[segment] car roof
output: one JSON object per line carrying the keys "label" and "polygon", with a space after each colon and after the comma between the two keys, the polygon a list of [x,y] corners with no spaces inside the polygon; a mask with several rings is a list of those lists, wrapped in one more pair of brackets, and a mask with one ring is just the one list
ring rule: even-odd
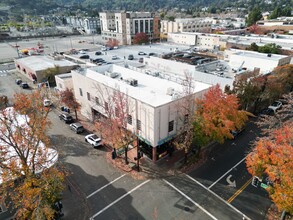
{"label": "car roof", "polygon": [[80,123],[78,121],[77,123],[74,123],[72,124],[78,127],[84,126]]}

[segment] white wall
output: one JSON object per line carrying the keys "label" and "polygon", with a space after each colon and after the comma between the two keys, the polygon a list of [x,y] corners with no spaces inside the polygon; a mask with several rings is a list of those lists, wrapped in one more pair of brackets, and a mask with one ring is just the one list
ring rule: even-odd
{"label": "white wall", "polygon": [[228,85],[232,86],[233,84],[233,78],[226,78],[215,75],[197,71],[195,70],[195,66],[184,63],[178,62],[176,62],[172,60],[163,59],[155,57],[149,57],[151,58],[146,58],[145,57],[144,62],[152,68],[153,68],[162,72],[162,73],[167,75],[170,74],[170,77],[175,76],[173,75],[185,78],[185,72],[193,73],[192,74],[192,76],[195,81],[197,81],[213,85],[219,84],[222,89],[224,89],[226,85]]}

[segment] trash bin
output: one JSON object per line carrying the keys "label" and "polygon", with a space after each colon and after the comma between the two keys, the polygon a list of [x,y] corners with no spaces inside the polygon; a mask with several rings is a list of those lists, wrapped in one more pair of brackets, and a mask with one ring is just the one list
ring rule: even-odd
{"label": "trash bin", "polygon": [[64,111],[64,106],[61,106],[61,111]]}
{"label": "trash bin", "polygon": [[64,112],[67,112],[67,108],[65,106],[64,108]]}
{"label": "trash bin", "polygon": [[68,107],[67,109],[67,113],[70,113],[70,109]]}

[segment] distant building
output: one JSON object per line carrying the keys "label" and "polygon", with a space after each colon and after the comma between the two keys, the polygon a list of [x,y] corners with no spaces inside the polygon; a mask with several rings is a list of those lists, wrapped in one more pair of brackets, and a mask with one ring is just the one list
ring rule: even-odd
{"label": "distant building", "polygon": [[257,24],[260,28],[261,30],[272,31],[284,31],[284,32],[288,31],[293,30],[293,17],[280,17],[276,19],[262,20],[257,22]]}
{"label": "distant building", "polygon": [[181,33],[168,33],[168,42],[180,44],[187,45],[197,46],[210,49],[221,48],[225,48],[226,46],[226,42],[221,40],[220,36],[215,35],[199,33],[192,33],[185,32]]}
{"label": "distant building", "polygon": [[162,20],[161,23],[161,33],[162,38],[167,38],[168,34],[168,33],[177,32],[209,32],[211,31],[212,19],[198,18],[176,18],[175,21]]}
{"label": "distant building", "polygon": [[240,67],[251,71],[255,69],[255,68],[259,68],[261,74],[266,74],[271,72],[275,68],[279,66],[282,66],[290,63],[292,57],[288,56],[281,55],[275,54],[270,54],[260,53],[252,51],[242,50],[230,49],[225,51],[225,60],[229,61],[230,67],[234,69],[234,70],[238,70],[239,68]]}
{"label": "distant building", "polygon": [[[182,98],[183,85],[179,83],[158,77],[154,74],[150,75],[146,73],[139,72],[113,64],[87,69],[81,69],[72,71],[73,86],[76,98],[81,105],[81,113],[89,119],[93,120],[102,116],[107,117],[106,112],[111,108],[116,111],[114,103],[111,103],[107,100],[112,100],[111,96],[115,91],[119,91],[127,96],[126,106],[128,114],[127,119],[127,129],[139,137],[139,143],[145,155],[154,161],[160,159],[168,152],[168,148],[170,148],[169,141],[173,139],[184,123],[179,117],[183,117],[178,112],[178,106]],[[191,94],[196,98],[201,98],[211,85],[199,82],[194,82],[194,90]]]}
{"label": "distant building", "polygon": [[53,68],[58,67],[60,73],[67,73],[71,71],[71,70],[77,68],[78,66],[77,64],[64,59],[62,56],[30,56],[28,57],[15,59],[14,61],[16,69],[23,75],[29,79],[29,80],[34,81],[34,80],[39,83],[46,81],[47,81],[47,79],[44,74],[45,71],[49,68]]}
{"label": "distant building", "polygon": [[102,39],[105,41],[112,39],[118,40],[119,44],[124,45],[129,45],[133,44],[133,39],[136,34],[142,32],[148,35],[150,41],[154,40],[159,39],[160,35],[159,25],[160,19],[154,13],[146,12],[123,12],[119,13],[109,12],[99,12],[100,18]]}
{"label": "distant building", "polygon": [[83,17],[69,16],[71,17],[66,17],[66,23],[79,31],[84,34],[95,34],[100,33],[100,19],[97,17]]}

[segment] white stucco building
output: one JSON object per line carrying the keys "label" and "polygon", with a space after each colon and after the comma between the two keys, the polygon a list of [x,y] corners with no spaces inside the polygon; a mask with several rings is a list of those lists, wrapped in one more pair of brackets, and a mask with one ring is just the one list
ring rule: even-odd
{"label": "white stucco building", "polygon": [[173,43],[185,45],[199,46],[200,47],[212,49],[219,48],[225,48],[226,46],[226,42],[222,40],[220,36],[208,34],[198,33],[183,32],[181,33],[168,33],[168,42]]}
{"label": "white stucco building", "polygon": [[66,17],[66,23],[82,32],[82,33],[89,34],[96,34],[100,32],[100,21],[99,17],[85,17],[69,16],[71,17]]}
{"label": "white stucco building", "polygon": [[160,35],[159,25],[160,19],[154,13],[146,12],[122,12],[118,13],[112,12],[99,12],[100,17],[101,31],[103,40],[107,41],[111,39],[115,39],[119,41],[119,44],[123,45],[127,44],[129,45],[133,44],[133,37],[138,33],[142,32],[148,35],[150,39],[159,39]]}
{"label": "white stucco building", "polygon": [[[180,101],[182,101],[182,95],[183,88],[182,84],[169,80],[139,72],[123,67],[116,65],[107,65],[88,69],[72,70],[72,77],[75,96],[81,105],[81,113],[91,120],[97,116],[106,115],[106,109],[115,108],[114,104],[108,101],[115,91],[119,91],[127,96],[128,121],[127,128],[138,136],[145,155],[151,158],[155,161],[161,157],[166,151],[168,147],[167,143],[173,138],[181,126],[179,118],[178,107]],[[199,82],[194,82],[193,98],[201,98],[211,85]]]}
{"label": "white stucco building", "polygon": [[254,68],[259,68],[261,74],[265,74],[269,73],[275,68],[283,65],[290,64],[291,58],[290,56],[286,56],[277,54],[268,54],[251,51],[242,50],[230,49],[225,51],[225,59],[228,60],[231,67],[232,68],[236,70],[240,68],[238,67],[244,68],[248,70],[254,70]]}
{"label": "white stucco building", "polygon": [[161,34],[167,38],[168,33],[179,32],[208,32],[211,30],[212,20],[213,19],[207,18],[176,18],[175,21],[162,20],[161,23]]}

